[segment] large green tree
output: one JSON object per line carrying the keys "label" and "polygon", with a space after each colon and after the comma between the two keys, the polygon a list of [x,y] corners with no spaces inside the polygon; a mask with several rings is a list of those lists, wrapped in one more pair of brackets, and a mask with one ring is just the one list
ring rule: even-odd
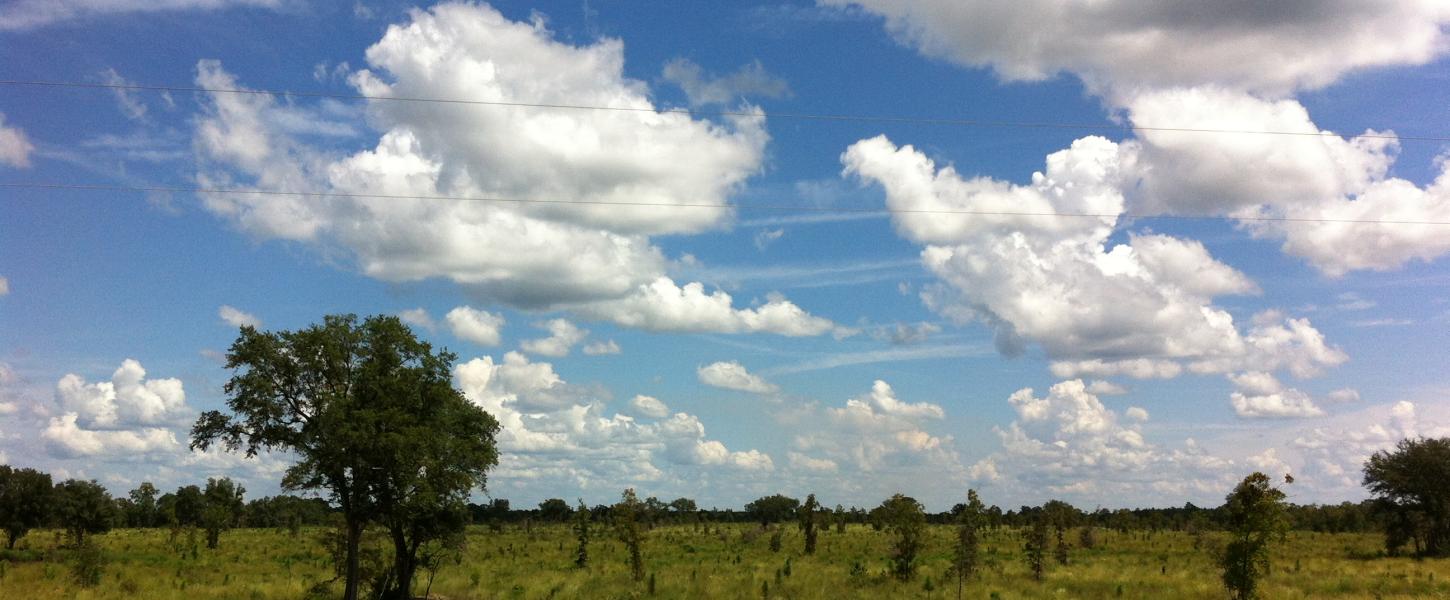
{"label": "large green tree", "polygon": [[321,490],[327,492],[342,514],[345,532],[344,566],[344,600],[355,600],[359,594],[359,546],[363,531],[370,523],[384,527],[394,547],[393,572],[385,597],[409,597],[420,549],[461,529],[467,522],[466,500],[473,490],[483,488],[488,470],[497,464],[497,421],[451,386],[452,353],[433,350],[394,316],[373,316],[361,321],[354,315],[332,315],[316,325],[294,331],[261,332],[245,326],[227,354],[227,366],[234,374],[225,387],[230,414],[214,411],[201,415],[193,429],[191,448],[204,450],[215,444],[250,455],[273,450],[292,452],[298,459],[284,474],[282,485],[287,490]]}
{"label": "large green tree", "polygon": [[1365,464],[1363,483],[1377,499],[1378,505],[1389,512],[1386,546],[1393,551],[1412,540],[1418,553],[1428,555],[1450,555],[1450,438],[1428,439],[1402,439],[1393,451],[1380,451],[1372,455]]}
{"label": "large green tree", "polygon": [[157,499],[159,490],[150,482],[142,482],[138,487],[129,492],[130,510],[126,517],[128,525],[132,527],[155,527],[158,523],[158,510]]}
{"label": "large green tree", "polygon": [[16,469],[6,465],[0,465],[0,526],[4,527],[7,538],[7,548],[13,549],[17,541],[30,530],[44,525],[50,516],[53,497],[52,481],[50,474],[27,468]]}
{"label": "large green tree", "polygon": [[112,498],[105,488],[95,481],[87,481],[70,479],[56,485],[54,489],[54,515],[57,522],[69,535],[73,543],[78,547],[83,543],[86,535],[103,533],[110,530],[115,519],[115,505]]}
{"label": "large green tree", "polygon": [[778,494],[759,498],[745,505],[744,511],[763,526],[788,520],[794,516],[800,504],[799,500]]}

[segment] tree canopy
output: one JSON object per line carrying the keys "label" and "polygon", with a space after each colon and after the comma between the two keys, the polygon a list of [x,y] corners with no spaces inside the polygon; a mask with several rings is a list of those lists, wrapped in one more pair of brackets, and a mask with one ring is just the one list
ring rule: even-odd
{"label": "tree canopy", "polygon": [[394,547],[394,564],[386,597],[408,597],[419,550],[461,528],[467,521],[466,501],[472,490],[484,488],[487,471],[497,464],[497,421],[453,388],[451,374],[455,354],[433,350],[395,316],[373,316],[361,321],[354,315],[331,315],[320,324],[294,331],[262,332],[246,325],[227,353],[227,366],[234,374],[224,387],[231,415],[212,410],[200,416],[193,429],[191,447],[204,450],[216,444],[251,456],[276,449],[296,454],[298,460],[285,471],[282,484],[286,490],[324,490],[341,509],[346,530],[344,599],[358,598],[359,545],[363,528],[370,523],[385,527]]}
{"label": "tree canopy", "polygon": [[1365,464],[1363,483],[1375,497],[1382,510],[1389,513],[1386,542],[1390,550],[1394,551],[1408,542],[1413,542],[1418,553],[1438,556],[1450,553],[1450,438],[1428,439],[1402,439],[1393,451],[1380,451],[1372,455]]}
{"label": "tree canopy", "polygon": [[16,542],[30,530],[42,526],[49,518],[52,505],[53,495],[51,476],[47,473],[27,468],[16,469],[6,465],[0,465],[0,525],[4,528],[7,538],[7,548],[14,548]]}

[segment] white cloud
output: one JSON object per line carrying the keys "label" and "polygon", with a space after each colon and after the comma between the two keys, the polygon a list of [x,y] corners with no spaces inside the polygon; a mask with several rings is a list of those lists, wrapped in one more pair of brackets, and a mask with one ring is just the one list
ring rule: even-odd
{"label": "white cloud", "polygon": [[[1103,405],[1079,379],[1055,383],[1044,397],[1037,397],[1029,387],[1016,392],[1008,399],[1018,418],[1005,428],[995,428],[1003,447],[977,462],[969,471],[973,477],[1003,491],[1038,498],[1057,496],[1095,501],[1135,494],[1141,502],[1164,497],[1180,502],[1185,495],[1219,494],[1232,480],[1232,461],[1211,456],[1189,439],[1182,449],[1168,450],[1145,441],[1141,424],[1147,420],[1147,412],[1134,406],[1125,413],[1131,424],[1121,423],[1117,414]],[[1162,479],[1162,473],[1175,473],[1172,481]]]}
{"label": "white cloud", "polygon": [[77,425],[78,413],[70,412],[51,419],[41,435],[53,455],[68,458],[104,455],[134,455],[172,450],[180,446],[174,433],[165,428],[142,428],[135,430],[97,430],[83,429]]}
{"label": "white cloud", "polygon": [[596,302],[576,307],[575,311],[587,317],[611,321],[624,326],[654,331],[739,333],[746,332],[764,332],[790,336],[814,336],[832,331],[837,328],[830,320],[812,315],[780,296],[771,296],[766,303],[755,308],[732,309],[732,297],[721,289],[706,293],[701,282],[688,283],[682,287],[667,277],[661,277],[647,285],[642,285],[632,294],[622,299]]}
{"label": "white cloud", "polygon": [[[1126,243],[1109,246],[1109,239],[1125,206],[1119,146],[1103,138],[1087,137],[1048,157],[1046,171],[1033,174],[1031,185],[1021,186],[986,178],[963,178],[951,165],[939,167],[912,146],[899,147],[882,136],[853,143],[842,156],[846,172],[884,187],[889,208],[904,210],[978,211],[1012,213],[957,215],[898,213],[893,218],[902,236],[925,245],[921,262],[944,282],[922,295],[931,308],[957,321],[981,320],[995,329],[998,347],[1007,354],[1021,353],[1028,341],[1044,347],[1057,375],[1174,377],[1186,363],[1200,372],[1226,372],[1247,359],[1268,360],[1303,373],[1344,361],[1343,353],[1328,345],[1307,320],[1290,319],[1281,325],[1257,327],[1241,334],[1230,314],[1212,303],[1215,296],[1259,293],[1257,286],[1242,273],[1212,258],[1200,242],[1151,233],[1131,233]],[[1076,213],[1102,216],[1075,218],[1040,217],[1022,213]]]}
{"label": "white cloud", "polygon": [[1269,373],[1253,371],[1228,376],[1238,389],[1230,395],[1230,402],[1238,416],[1246,418],[1295,418],[1320,416],[1325,413],[1316,405],[1308,394],[1296,389],[1285,387]]}
{"label": "white cloud", "polygon": [[7,296],[10,292],[9,282],[7,278],[3,276],[0,276],[0,297]]}
{"label": "white cloud", "polygon": [[636,395],[630,402],[630,407],[637,413],[643,416],[654,418],[664,418],[670,414],[668,406],[657,398],[651,396],[641,395]]}
{"label": "white cloud", "polygon": [[1146,4],[1127,0],[1109,0],[1087,3],[1070,0],[1032,0],[1004,3],[981,0],[821,0],[822,5],[856,5],[885,18],[887,31],[924,54],[975,67],[989,67],[1006,80],[1038,81],[1066,71],[1078,75],[1096,93],[1125,92],[1141,88],[1218,83],[1238,89],[1277,94],[1326,86],[1347,73],[1372,67],[1426,64],[1446,51],[1444,26],[1450,23],[1450,8],[1443,3],[1414,0],[1334,0],[1330,2],[1270,2],[1251,5],[1176,0]]}
{"label": "white cloud", "polygon": [[665,64],[662,76],[664,80],[679,86],[685,93],[691,106],[726,105],[739,101],[745,97],[781,98],[792,95],[787,82],[767,72],[758,60],[743,66],[734,73],[712,78],[697,64],[687,59],[677,58]]}
{"label": "white cloud", "polygon": [[1107,380],[1092,380],[1086,388],[1087,392],[1098,396],[1113,395],[1121,395],[1126,394],[1128,390],[1123,386]]}
{"label": "white cloud", "polygon": [[407,309],[399,312],[398,316],[404,323],[432,332],[436,330],[437,324],[425,308],[417,307],[419,308]]}
{"label": "white cloud", "polygon": [[[147,106],[137,98],[132,90],[116,87],[111,90],[116,98],[121,112],[128,118],[135,121],[145,121],[147,113]],[[101,80],[105,85],[120,86],[132,85],[113,68],[108,68],[100,73]]]}
{"label": "white cloud", "polygon": [[1350,388],[1342,388],[1330,392],[1323,398],[1327,401],[1335,403],[1352,403],[1360,401],[1361,397],[1357,390]]}
{"label": "white cloud", "polygon": [[884,381],[876,380],[870,392],[848,400],[842,407],[827,407],[822,414],[806,417],[811,425],[802,425],[792,444],[801,458],[790,458],[793,465],[811,471],[829,470],[826,465],[848,465],[860,471],[914,472],[918,468],[938,469],[937,475],[949,477],[959,467],[951,436],[934,435],[924,429],[924,423],[944,418],[942,407],[929,403],[907,403],[896,398],[894,390]]}
{"label": "white cloud", "polygon": [[486,346],[494,346],[499,344],[501,340],[500,330],[505,321],[502,315],[496,314],[466,306],[458,306],[448,312],[445,319],[455,337],[474,343]]}
{"label": "white cloud", "polygon": [[620,347],[614,340],[610,340],[590,342],[583,347],[583,354],[591,356],[620,354],[621,350]]}
{"label": "white cloud", "polygon": [[262,321],[255,316],[229,305],[221,305],[218,310],[218,317],[233,327],[239,328],[248,326],[258,328],[262,327]]}
{"label": "white cloud", "polygon": [[1124,412],[1125,416],[1131,420],[1141,422],[1145,422],[1149,420],[1149,414],[1147,410],[1136,406],[1131,406]]}
{"label": "white cloud", "polygon": [[897,322],[891,325],[882,326],[871,329],[871,337],[878,340],[889,342],[894,345],[906,345],[924,342],[931,336],[941,331],[941,327],[933,323],[923,322],[913,324]]}
{"label": "white cloud", "polygon": [[31,165],[29,158],[34,147],[23,130],[17,127],[5,127],[5,115],[0,112],[0,163],[17,168],[27,168]]}
{"label": "white cloud", "polygon": [[78,416],[71,420],[87,428],[112,429],[140,425],[158,425],[169,424],[189,414],[182,383],[179,379],[146,379],[146,372],[140,363],[133,359],[125,359],[108,382],[88,383],[77,374],[67,374],[59,380],[55,392],[56,402],[63,411]]}
{"label": "white cloud", "polygon": [[[724,204],[761,167],[767,137],[762,118],[730,118],[718,123],[654,109],[647,84],[624,76],[624,44],[610,37],[582,47],[558,42],[538,18],[533,23],[511,22],[487,5],[441,4],[428,11],[412,10],[408,22],[394,26],[366,52],[369,68],[354,72],[350,81],[361,94],[385,96],[476,98],[502,102],[600,105],[635,111],[490,110],[378,101],[367,103],[368,125],[384,132],[374,148],[340,157],[306,143],[324,132],[298,128],[323,119],[298,117],[304,110],[281,106],[268,95],[210,94],[194,134],[204,165],[197,178],[202,186],[265,188],[286,191],[329,190],[351,194],[517,198],[533,203],[431,201],[357,197],[327,199],[205,195],[204,205],[257,237],[301,241],[348,254],[363,274],[392,283],[443,277],[484,296],[524,308],[572,306],[616,321],[642,317],[645,326],[690,331],[776,331],[778,325],[791,334],[830,329],[786,301],[765,306],[799,311],[792,323],[750,323],[757,310],[702,314],[708,324],[650,319],[662,311],[638,304],[681,299],[680,286],[664,276],[668,263],[649,235],[694,233],[726,225],[733,215],[731,208],[670,209],[636,204]],[[241,85],[213,61],[198,64],[198,86],[237,88]],[[655,296],[661,284],[673,289],[675,298]]]}
{"label": "white cloud", "polygon": [[263,7],[279,7],[283,0],[17,0],[0,9],[0,30],[28,30],[75,19],[91,18],[123,13],[195,10],[212,10],[240,6]]}
{"label": "white cloud", "polygon": [[791,451],[787,453],[788,464],[794,469],[816,472],[827,473],[834,473],[839,469],[838,464],[832,460],[812,457],[798,452]]}
{"label": "white cloud", "polygon": [[589,332],[579,328],[566,319],[556,318],[535,325],[548,331],[550,335],[545,338],[525,340],[521,343],[521,347],[525,352],[552,357],[563,357],[568,355],[574,346],[585,339]]}
{"label": "white cloud", "polygon": [[763,251],[769,246],[780,239],[784,235],[785,231],[782,227],[778,229],[763,229],[756,233],[753,239],[754,244],[758,250]]}
{"label": "white cloud", "polygon": [[767,381],[759,376],[748,372],[746,368],[737,361],[721,361],[697,368],[697,376],[700,382],[713,387],[735,390],[764,395],[774,394],[780,391],[776,385]]}

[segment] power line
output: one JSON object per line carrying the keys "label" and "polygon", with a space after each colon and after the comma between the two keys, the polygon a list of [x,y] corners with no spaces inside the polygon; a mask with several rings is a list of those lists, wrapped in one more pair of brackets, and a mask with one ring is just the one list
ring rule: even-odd
{"label": "power line", "polygon": [[[966,126],[970,127],[1169,132],[1186,133],[1266,135],[1340,138],[1338,134],[1331,132],[1233,129],[1075,123],[985,120],[981,119],[806,113],[795,112],[767,113],[760,111],[704,110],[681,108],[647,108],[555,103],[530,103],[526,102],[353,94],[322,92],[298,92],[258,89],[147,85],[140,84],[21,80],[0,80],[0,86],[18,87],[69,88],[163,92],[228,94],[344,100],[366,100],[524,108],[666,114],[682,114],[691,116],[768,118],[816,121],[893,123]],[[1409,141],[1450,142],[1450,136],[1405,136],[1385,134],[1363,134],[1352,137]]]}
{"label": "power line", "polygon": [[97,184],[72,184],[48,182],[0,182],[0,189],[35,189],[103,192],[215,194],[299,197],[475,202],[562,205],[622,206],[666,208],[761,210],[791,212],[921,214],[1066,218],[1088,218],[1188,220],[1227,220],[1265,222],[1343,224],[1413,225],[1450,226],[1450,221],[1381,220],[1261,216],[1182,215],[1160,214],[1040,212],[1020,211],[997,211],[962,209],[922,209],[825,207],[805,205],[734,205],[722,203],[675,203],[628,201],[538,199],[481,196],[408,195],[364,193],[268,190],[227,188],[152,186],[128,186]]}

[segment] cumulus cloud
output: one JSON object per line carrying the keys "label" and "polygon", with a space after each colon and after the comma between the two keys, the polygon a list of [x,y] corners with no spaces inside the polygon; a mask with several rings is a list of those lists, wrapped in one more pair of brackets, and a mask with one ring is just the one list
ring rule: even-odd
{"label": "cumulus cloud", "polygon": [[262,321],[254,315],[228,305],[221,305],[218,310],[218,316],[225,322],[233,327],[239,328],[248,326],[258,328],[262,327]]}
{"label": "cumulus cloud", "polygon": [[1086,389],[1089,393],[1099,396],[1112,395],[1122,395],[1127,393],[1127,389],[1122,386],[1111,381],[1103,380],[1094,380],[1089,383]]}
{"label": "cumulus cloud", "polygon": [[1350,388],[1342,388],[1330,392],[1323,398],[1327,401],[1335,403],[1349,403],[1358,402],[1361,398],[1360,394],[1357,390]]}
{"label": "cumulus cloud", "polygon": [[788,457],[792,465],[811,471],[835,470],[835,465],[848,465],[860,471],[894,470],[900,472],[922,467],[953,470],[959,467],[951,436],[934,435],[925,429],[925,423],[942,419],[945,413],[940,406],[930,403],[910,403],[899,400],[890,385],[877,379],[868,393],[847,400],[844,406],[825,408],[823,412],[810,418],[815,424],[801,427],[792,444],[798,456]]}
{"label": "cumulus cloud", "polygon": [[643,395],[636,395],[630,402],[630,407],[637,413],[643,416],[654,418],[662,418],[668,416],[670,412],[667,405],[655,397]]}
{"label": "cumulus cloud", "polygon": [[941,327],[933,323],[923,322],[913,324],[897,322],[893,324],[873,328],[870,333],[872,338],[890,343],[894,345],[906,345],[924,342],[931,336],[941,331]]}
{"label": "cumulus cloud", "polygon": [[17,168],[27,168],[31,165],[29,158],[34,147],[23,130],[17,127],[5,126],[5,115],[0,112],[0,163]]}
{"label": "cumulus cloud", "polygon": [[583,354],[591,356],[619,354],[622,351],[620,347],[613,339],[601,341],[594,341],[585,345],[583,349]]}
{"label": "cumulus cloud", "polygon": [[496,314],[466,306],[458,306],[448,312],[445,319],[455,337],[474,343],[486,346],[494,346],[499,344],[501,340],[500,330],[505,321],[502,315]]}
{"label": "cumulus cloud", "polygon": [[137,360],[126,359],[107,382],[87,383],[80,375],[68,374],[59,380],[55,389],[55,400],[61,414],[50,419],[40,435],[53,455],[63,457],[91,456],[105,454],[142,454],[175,449],[179,444],[170,428],[191,415],[181,381],[177,379],[147,379],[145,370]]}
{"label": "cumulus cloud", "polygon": [[56,402],[63,411],[77,415],[76,421],[85,427],[107,429],[141,425],[158,425],[169,424],[188,413],[182,382],[178,378],[147,379],[145,370],[139,362],[133,359],[126,359],[107,382],[88,383],[80,375],[68,374],[61,378],[56,387],[55,394]]}
{"label": "cumulus cloud", "polygon": [[1441,3],[1412,0],[1338,0],[1309,3],[1268,2],[1250,5],[1176,0],[1146,4],[1125,0],[1084,3],[1070,0],[1034,0],[1006,3],[983,0],[820,0],[823,5],[860,7],[884,18],[887,29],[902,42],[927,55],[974,67],[988,67],[1010,81],[1039,81],[1066,71],[1077,75],[1096,93],[1120,93],[1147,87],[1187,86],[1213,82],[1270,95],[1326,86],[1347,73],[1372,67],[1426,64],[1447,50],[1445,25],[1450,23],[1450,8]]}
{"label": "cumulus cloud", "polygon": [[670,414],[667,407],[656,399],[638,395],[630,407],[639,414],[660,420],[655,423],[640,423],[627,415],[606,413],[605,402],[596,389],[571,385],[560,377],[549,363],[533,363],[521,354],[510,352],[498,363],[486,355],[458,365],[453,372],[456,383],[468,399],[491,413],[502,425],[498,442],[507,459],[491,480],[545,481],[572,486],[614,488],[624,482],[658,482],[672,472],[673,467],[693,469],[721,469],[725,472],[750,473],[774,468],[769,456],[756,450],[730,451],[722,442],[708,438],[698,417],[684,413]]}
{"label": "cumulus cloud", "polygon": [[[1018,417],[1005,428],[995,428],[1002,448],[975,463],[969,471],[975,479],[992,482],[1001,489],[1040,497],[1053,495],[1100,500],[1109,492],[1119,497],[1128,492],[1148,497],[1175,497],[1179,502],[1184,495],[1218,494],[1233,478],[1232,461],[1211,456],[1190,439],[1180,449],[1168,450],[1145,441],[1141,427],[1148,417],[1146,410],[1131,407],[1126,414],[1130,423],[1121,422],[1118,414],[1104,406],[1081,380],[1068,380],[1055,384],[1040,398],[1029,387],[1016,391],[1008,400]],[[1162,473],[1176,473],[1174,480],[1163,480]]]}
{"label": "cumulus cloud", "polygon": [[426,309],[419,307],[420,308],[406,309],[398,313],[398,317],[406,324],[431,332],[436,330],[437,324]]}
{"label": "cumulus cloud", "polygon": [[91,18],[124,13],[193,10],[210,10],[241,6],[260,7],[276,7],[282,5],[282,0],[17,0],[0,9],[0,30],[29,30],[76,19]]}
{"label": "cumulus cloud", "polygon": [[731,295],[720,289],[706,294],[703,284],[695,282],[680,286],[667,277],[661,277],[649,284],[643,285],[634,293],[622,299],[597,302],[576,307],[575,311],[587,317],[610,321],[623,326],[654,331],[744,333],[765,332],[788,336],[815,336],[836,330],[836,325],[827,319],[812,315],[788,300],[772,295],[765,304],[753,308],[733,309]]}
{"label": "cumulus cloud", "polygon": [[701,383],[714,387],[765,395],[779,393],[779,387],[757,375],[748,372],[746,368],[737,361],[720,361],[697,368],[697,377]]}
{"label": "cumulus cloud", "polygon": [[[351,196],[326,199],[205,195],[204,204],[256,237],[299,241],[346,252],[365,275],[394,283],[443,277],[484,296],[524,308],[568,307],[606,319],[669,330],[824,332],[818,320],[786,301],[737,312],[710,310],[699,313],[706,324],[663,318],[670,309],[640,305],[694,300],[664,274],[668,263],[649,235],[689,234],[723,226],[734,216],[726,202],[761,166],[767,135],[761,117],[728,118],[719,123],[654,109],[647,84],[624,76],[624,44],[610,37],[582,47],[556,41],[541,18],[529,23],[511,21],[484,5],[445,4],[411,12],[407,22],[392,26],[366,53],[368,67],[354,72],[349,82],[366,95],[487,99],[502,102],[600,105],[625,111],[494,110],[378,101],[365,105],[370,126],[383,131],[374,148],[339,157],[307,141],[322,134],[287,125],[322,119],[284,119],[283,107],[269,96],[209,95],[194,134],[204,165],[197,178],[202,186],[263,188],[286,191],[328,190],[351,194],[517,198],[531,203],[417,201]],[[198,86],[237,88],[241,85],[212,60],[198,64]],[[637,204],[720,204],[718,209],[671,210]],[[723,297],[699,294],[712,310]],[[794,317],[788,324],[771,321],[770,316]]]}
{"label": "cumulus cloud", "polygon": [[664,80],[679,86],[685,93],[692,107],[732,104],[746,97],[780,98],[791,96],[790,88],[786,81],[768,73],[758,60],[743,66],[734,73],[717,77],[710,76],[697,64],[685,58],[677,58],[665,64],[662,76]]}
{"label": "cumulus cloud", "polygon": [[1275,377],[1268,373],[1257,371],[1252,371],[1228,376],[1238,390],[1231,394],[1230,401],[1237,415],[1246,418],[1290,418],[1319,416],[1325,413],[1316,405],[1308,394],[1296,389],[1284,387]]}
{"label": "cumulus cloud", "polygon": [[[1216,296],[1258,294],[1258,287],[1244,274],[1212,258],[1200,242],[1151,233],[1130,233],[1125,243],[1110,245],[1109,240],[1125,207],[1120,147],[1098,136],[1079,139],[1069,148],[1049,155],[1045,171],[1034,173],[1030,185],[1017,185],[983,177],[965,178],[949,165],[940,167],[912,146],[898,147],[882,135],[852,144],[842,156],[845,172],[884,187],[888,207],[904,211],[980,211],[1000,214],[928,214],[902,211],[892,216],[899,234],[924,245],[920,260],[943,283],[922,295],[931,308],[959,322],[978,320],[994,328],[999,349],[1008,354],[1021,353],[1028,342],[1038,343],[1055,362],[1053,372],[1061,377],[1094,376],[1175,377],[1187,366],[1201,372],[1228,372],[1247,360],[1269,360],[1302,374],[1344,361],[1343,353],[1328,345],[1307,320],[1293,319],[1241,331],[1228,312],[1212,304]],[[1094,216],[1071,218],[1037,216],[1033,213],[1074,213]]]}
{"label": "cumulus cloud", "polygon": [[589,332],[576,326],[566,319],[556,318],[535,325],[550,332],[549,337],[526,340],[521,343],[521,347],[525,352],[552,357],[563,357],[568,355],[574,346],[585,339]]}

